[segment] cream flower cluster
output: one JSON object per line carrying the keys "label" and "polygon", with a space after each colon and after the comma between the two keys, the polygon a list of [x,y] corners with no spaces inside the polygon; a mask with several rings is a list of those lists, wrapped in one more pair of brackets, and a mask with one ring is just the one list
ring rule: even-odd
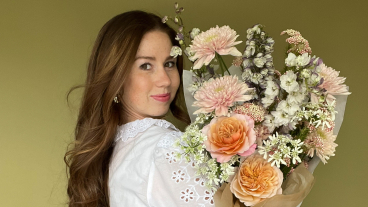
{"label": "cream flower cluster", "polygon": [[272,166],[276,165],[279,169],[281,164],[288,165],[287,161],[288,163],[291,159],[293,164],[301,163],[301,159],[299,156],[303,151],[301,147],[304,143],[299,139],[293,139],[288,135],[279,135],[276,131],[276,133],[269,137],[269,139],[264,141],[264,146],[259,146],[259,154],[264,155],[264,159],[268,159]]}

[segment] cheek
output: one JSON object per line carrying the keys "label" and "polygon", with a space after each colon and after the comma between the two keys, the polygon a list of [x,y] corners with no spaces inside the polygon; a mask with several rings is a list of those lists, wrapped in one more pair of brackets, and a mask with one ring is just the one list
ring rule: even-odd
{"label": "cheek", "polygon": [[128,102],[133,106],[137,106],[141,104],[144,100],[144,96],[147,92],[147,88],[148,88],[147,84],[148,84],[147,80],[145,80],[138,76],[130,76],[124,87],[124,91],[123,96],[124,100],[128,103]]}

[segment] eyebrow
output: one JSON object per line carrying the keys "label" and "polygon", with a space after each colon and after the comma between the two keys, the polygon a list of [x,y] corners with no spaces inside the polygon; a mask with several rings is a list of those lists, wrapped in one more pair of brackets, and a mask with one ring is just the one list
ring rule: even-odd
{"label": "eyebrow", "polygon": [[[156,58],[155,57],[147,56],[139,56],[135,58],[135,60],[139,59],[143,59],[156,60]],[[167,60],[174,59],[176,58],[171,57],[173,56],[169,56],[165,59]]]}

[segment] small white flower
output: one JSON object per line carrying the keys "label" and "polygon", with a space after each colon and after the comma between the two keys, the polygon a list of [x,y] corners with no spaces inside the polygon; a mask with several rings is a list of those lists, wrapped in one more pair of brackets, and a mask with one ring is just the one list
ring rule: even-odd
{"label": "small white flower", "polygon": [[271,113],[275,118],[274,122],[276,127],[287,124],[288,122],[289,124],[289,122],[292,117],[291,117],[285,112],[281,110],[277,110],[279,111],[272,111]]}
{"label": "small white flower", "polygon": [[272,61],[273,59],[272,55],[271,54],[267,54],[263,57],[265,57],[267,61]]}
{"label": "small white flower", "polygon": [[305,79],[310,77],[311,73],[312,72],[308,69],[303,69],[301,73],[300,72],[301,76],[301,77]]}
{"label": "small white flower", "polygon": [[267,61],[266,58],[262,57],[256,57],[258,58],[254,58],[253,62],[258,68],[262,68]]}
{"label": "small white flower", "polygon": [[300,139],[295,139],[290,141],[291,145],[295,148],[297,148],[303,145],[303,141],[302,143]]}
{"label": "small white flower", "polygon": [[191,32],[190,31],[190,35],[191,39],[194,39],[196,35],[197,36],[200,32],[200,29],[198,28],[193,28]]}
{"label": "small white flower", "polygon": [[295,61],[296,61],[296,66],[298,67],[302,67],[307,65],[308,64],[309,64],[311,58],[309,54],[307,53],[305,53],[297,57]]}
{"label": "small white flower", "polygon": [[266,95],[273,97],[277,96],[279,93],[279,88],[277,84],[273,81],[271,80],[269,80],[266,82],[267,84],[265,92],[265,96]]}
{"label": "small white flower", "polygon": [[266,39],[267,43],[272,44],[274,44],[274,40],[270,37]]}
{"label": "small white flower", "polygon": [[287,58],[285,60],[285,64],[289,67],[296,66],[296,55],[293,53],[289,53]]}
{"label": "small white flower", "polygon": [[265,97],[261,99],[261,101],[263,105],[264,108],[266,108],[271,105],[274,101],[275,96],[271,96],[267,95]]}
{"label": "small white flower", "polygon": [[255,46],[247,46],[245,52],[244,50],[244,54],[243,55],[248,58],[252,56],[253,54],[254,56],[255,50]]}
{"label": "small white flower", "polygon": [[299,154],[303,152],[303,150],[299,148],[295,148],[291,151],[291,155],[293,159],[292,160],[293,164],[296,164],[296,161],[300,163],[301,163],[301,158],[300,160]]}
{"label": "small white flower", "polygon": [[305,98],[307,94],[306,91],[307,90],[304,83],[299,86],[299,90],[290,92],[288,96],[287,95],[287,100],[289,103],[293,103],[293,102],[297,104],[301,104]]}
{"label": "small white flower", "polygon": [[243,68],[247,68],[252,65],[252,63],[251,59],[244,59],[243,63],[242,61]]}
{"label": "small white flower", "polygon": [[278,110],[280,110],[285,112],[289,114],[290,115],[294,115],[296,111],[300,110],[300,109],[299,105],[295,104],[295,102],[288,102],[284,100],[283,100],[278,104],[277,109]]}
{"label": "small white flower", "polygon": [[319,85],[321,79],[321,75],[320,77],[317,73],[312,73],[312,74],[308,80],[308,84],[313,87],[314,86]]}
{"label": "small white flower", "polygon": [[262,79],[262,75],[258,73],[253,73],[253,74],[250,78],[251,81],[256,84],[259,84],[259,81]]}
{"label": "small white flower", "polygon": [[182,49],[181,48],[177,46],[174,46],[171,48],[170,55],[171,56],[175,58],[179,55],[181,56],[182,54]]}
{"label": "small white flower", "polygon": [[283,136],[281,134],[280,137],[276,131],[276,134],[274,134],[271,136],[269,136],[270,144],[273,146],[278,144],[280,140],[278,139]]}
{"label": "small white flower", "polygon": [[282,153],[278,151],[277,150],[274,154],[270,155],[270,159],[269,157],[268,162],[272,161],[271,166],[274,166],[276,164],[277,167],[280,168],[280,163],[284,164],[285,166],[286,164],[287,163],[283,160]]}
{"label": "small white flower", "polygon": [[259,25],[255,25],[252,29],[253,32],[259,34],[260,34],[261,30],[260,31]]}
{"label": "small white flower", "polygon": [[271,132],[275,129],[274,118],[272,115],[268,114],[269,115],[266,115],[264,120],[263,125],[267,127],[270,132]]}
{"label": "small white flower", "polygon": [[285,74],[280,77],[281,84],[281,88],[283,88],[286,92],[291,93],[289,92],[295,91],[299,89],[299,86],[296,80],[297,77],[295,73],[294,75],[294,72],[289,70]]}
{"label": "small white flower", "polygon": [[290,158],[291,151],[290,147],[289,147],[284,143],[282,144],[280,144],[278,148],[283,155],[284,159],[286,157]]}
{"label": "small white flower", "polygon": [[272,46],[266,45],[265,48],[266,52],[271,52],[273,50],[273,46],[271,45]]}

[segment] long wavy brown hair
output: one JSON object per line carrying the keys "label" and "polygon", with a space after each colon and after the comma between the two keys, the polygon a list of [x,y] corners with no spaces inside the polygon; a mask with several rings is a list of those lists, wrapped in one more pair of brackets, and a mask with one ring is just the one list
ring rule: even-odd
{"label": "long wavy brown hair", "polygon": [[[109,202],[108,183],[109,163],[113,148],[114,138],[116,134],[117,126],[122,124],[121,118],[124,115],[122,105],[114,102],[114,97],[124,93],[123,84],[130,72],[132,66],[135,60],[136,53],[143,36],[148,32],[158,30],[167,33],[170,38],[173,45],[179,45],[175,38],[176,32],[167,25],[162,23],[160,18],[156,15],[140,11],[131,11],[116,16],[107,22],[101,29],[95,42],[89,62],[86,81],[84,85],[84,93],[75,130],[75,141],[70,144],[69,149],[66,153],[64,159],[67,166],[68,174],[68,186],[67,191],[69,198],[69,207],[109,207]],[[181,82],[177,94],[170,106],[170,109],[175,117],[186,123],[190,122],[189,116],[183,108],[184,99],[183,92],[183,86]],[[181,81],[182,80],[183,63],[183,59],[179,56],[177,63]],[[69,92],[68,96],[72,91],[79,87],[74,87]]]}

